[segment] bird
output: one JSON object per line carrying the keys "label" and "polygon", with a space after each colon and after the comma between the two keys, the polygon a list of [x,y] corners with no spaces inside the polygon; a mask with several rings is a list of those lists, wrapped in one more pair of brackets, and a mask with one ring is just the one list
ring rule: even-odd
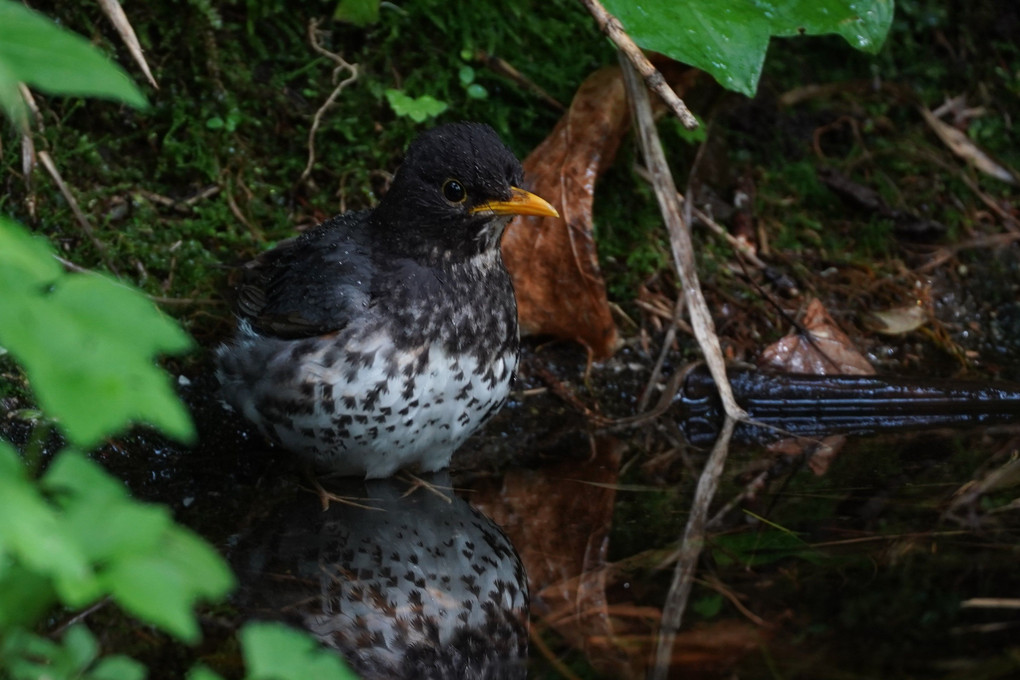
{"label": "bird", "polygon": [[464,122],[440,125],[419,135],[410,145],[386,192],[374,209],[345,212],[292,239],[282,242],[243,267],[235,304],[238,321],[234,337],[216,350],[216,371],[224,401],[267,436],[320,471],[341,476],[387,477],[401,470],[431,472],[447,467],[454,451],[505,404],[518,360],[519,334],[514,290],[500,253],[501,236],[513,215],[559,216],[554,206],[523,188],[523,168],[489,125]]}
{"label": "bird", "polygon": [[[361,679],[508,680],[526,678],[530,605],[527,573],[514,545],[493,521],[458,496],[409,490],[401,478],[365,480],[349,477],[336,480],[336,489],[363,502],[332,504],[326,512],[304,495],[293,495],[279,503],[239,536],[230,556],[242,584],[235,603],[250,617],[280,620],[310,632],[324,646],[340,653]],[[430,487],[451,488],[448,470],[423,477]]]}

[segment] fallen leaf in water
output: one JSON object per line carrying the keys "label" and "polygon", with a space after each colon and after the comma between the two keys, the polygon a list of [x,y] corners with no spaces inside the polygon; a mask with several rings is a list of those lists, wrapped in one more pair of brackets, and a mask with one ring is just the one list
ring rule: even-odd
{"label": "fallen leaf in water", "polygon": [[928,322],[928,313],[919,305],[910,305],[882,311],[870,312],[864,319],[865,324],[872,330],[888,335],[901,335],[916,330]]}
{"label": "fallen leaf in water", "polygon": [[920,111],[923,118],[945,145],[955,154],[986,174],[1009,184],[1016,184],[1017,180],[1013,172],[996,162],[981,149],[962,131],[938,119],[931,111],[922,107]]}
{"label": "fallen leaf in water", "polygon": [[842,332],[818,299],[812,299],[808,306],[802,325],[808,336],[795,331],[769,346],[762,353],[762,367],[778,370],[789,373],[801,373],[823,375],[854,374],[871,376],[876,372],[865,357],[856,350],[848,336]]}
{"label": "fallen leaf in water", "polygon": [[586,652],[595,666],[618,677],[627,664],[626,655],[615,654],[592,641],[612,636],[605,585],[608,541],[615,501],[615,489],[623,446],[615,439],[602,437],[592,441],[590,455],[539,470],[509,470],[498,487],[480,483],[473,485],[472,504],[502,527],[518,551],[527,572],[531,593],[533,615],[542,618],[572,645]]}
{"label": "fallen leaf in water", "polygon": [[[795,331],[769,346],[762,354],[763,366],[789,373],[804,373],[822,375],[874,375],[875,370],[861,353],[856,350],[849,338],[836,324],[819,300],[813,298],[809,303],[802,325],[808,336]],[[815,474],[821,476],[827,471],[845,443],[846,437],[838,435],[824,438],[821,442],[797,437],[777,441],[768,446],[769,451],[788,455],[810,454],[809,465]]]}

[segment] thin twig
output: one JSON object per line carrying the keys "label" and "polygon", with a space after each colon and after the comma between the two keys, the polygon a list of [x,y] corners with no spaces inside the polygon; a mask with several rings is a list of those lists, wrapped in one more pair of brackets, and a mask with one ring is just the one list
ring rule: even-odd
{"label": "thin twig", "polygon": [[645,411],[653,390],[659,379],[663,365],[676,336],[676,329],[682,321],[685,297],[678,296],[674,307],[673,318],[667,329],[658,358],[651,375],[640,397],[637,407],[637,412],[640,413]]}
{"label": "thin twig", "polygon": [[308,37],[313,49],[337,64],[332,74],[333,82],[337,80],[339,73],[344,70],[350,71],[350,75],[339,83],[321,107],[316,111],[308,135],[308,159],[305,167],[299,178],[298,183],[305,181],[310,174],[315,161],[315,137],[324,114],[332,105],[347,86],[358,79],[358,65],[349,63],[337,54],[330,52],[321,46],[318,37],[318,19],[312,19],[308,26]]}
{"label": "thin twig", "polygon": [[505,76],[515,82],[520,86],[536,95],[552,108],[560,112],[566,111],[566,107],[541,87],[519,71],[511,64],[503,59],[490,54],[482,49],[477,49],[474,54],[475,59],[483,63],[492,71]]}
{"label": "thin twig", "polygon": [[104,607],[110,602],[111,598],[108,596],[103,598],[81,611],[76,613],[66,621],[58,626],[48,634],[51,639],[59,639],[68,628],[84,620],[93,613]]}
{"label": "thin twig", "polygon": [[706,463],[698,482],[691,511],[682,539],[670,589],[665,602],[661,619],[655,663],[649,676],[654,680],[663,680],[668,677],[673,645],[682,620],[692,586],[697,562],[704,546],[705,526],[708,510],[717,488],[727,457],[729,444],[736,422],[733,418],[727,417],[720,434]]}
{"label": "thin twig", "polygon": [[223,179],[221,184],[223,191],[223,197],[233,215],[247,228],[249,232],[256,240],[261,242],[265,240],[265,236],[261,229],[251,222],[244,214],[233,195],[230,178],[224,173],[220,175]]}
{"label": "thin twig", "polygon": [[[750,264],[759,269],[764,269],[768,266],[760,259],[750,245],[736,238],[724,227],[718,223],[702,210],[692,203],[690,209],[694,216],[714,233],[724,239],[731,247],[742,255]],[[648,182],[652,183],[651,175],[646,168],[635,165],[634,169],[637,174]],[[675,195],[680,206],[686,206],[686,200],[683,194],[678,191]]]}
{"label": "thin twig", "polygon": [[641,76],[648,88],[655,92],[677,116],[686,129],[693,130],[698,128],[698,122],[679,96],[674,92],[663,76],[650,62],[626,32],[618,19],[607,11],[598,0],[581,0],[582,4],[589,10],[599,27],[626,57],[627,60]]}
{"label": "thin twig", "polygon": [[716,383],[724,409],[729,416],[738,420],[747,420],[747,415],[736,402],[726,375],[725,363],[713,321],[700,287],[693,255],[693,247],[688,226],[678,210],[676,198],[677,191],[658,136],[647,92],[636,71],[622,55],[620,59],[646,165],[653,180],[653,185],[668,232],[675,265],[686,297],[688,311],[696,337],[705,357],[705,361]]}
{"label": "thin twig", "polygon": [[143,72],[149,82],[155,89],[159,89],[146,61],[136,34],[118,0],[97,0],[100,7],[114,26],[127,47],[130,53]]}
{"label": "thin twig", "polygon": [[40,150],[37,155],[40,161],[57,185],[59,190],[71,208],[74,215],[82,229],[98,251],[106,267],[115,274],[120,274],[109,259],[106,245],[97,238],[87,218],[79,206],[77,201],[64,181],[48,152]]}
{"label": "thin twig", "polygon": [[973,249],[1004,247],[1016,241],[1020,241],[1020,232],[1009,232],[978,237],[948,246],[941,247],[936,251],[939,255],[936,259],[915,269],[916,273],[924,274],[930,272],[962,251]]}

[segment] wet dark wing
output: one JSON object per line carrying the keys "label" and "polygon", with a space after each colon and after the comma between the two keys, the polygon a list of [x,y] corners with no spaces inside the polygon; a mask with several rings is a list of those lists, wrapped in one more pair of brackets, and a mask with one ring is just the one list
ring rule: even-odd
{"label": "wet dark wing", "polygon": [[257,331],[284,338],[310,337],[340,330],[354,317],[364,312],[368,305],[371,282],[371,247],[367,235],[366,210],[334,217],[313,230],[279,245],[246,265],[242,282],[237,291],[236,309],[239,316],[248,320]]}

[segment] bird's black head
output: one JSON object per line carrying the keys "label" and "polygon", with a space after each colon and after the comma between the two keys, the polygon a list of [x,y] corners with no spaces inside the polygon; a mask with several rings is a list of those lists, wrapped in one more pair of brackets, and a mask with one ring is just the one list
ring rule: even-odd
{"label": "bird's black head", "polygon": [[523,171],[520,163],[489,126],[476,123],[453,123],[437,127],[420,135],[409,147],[404,162],[395,175],[389,190],[374,212],[373,219],[377,237],[391,250],[407,256],[429,260],[459,259],[497,248],[505,225],[513,214],[556,215],[556,211],[545,201],[519,188],[523,180]]}

